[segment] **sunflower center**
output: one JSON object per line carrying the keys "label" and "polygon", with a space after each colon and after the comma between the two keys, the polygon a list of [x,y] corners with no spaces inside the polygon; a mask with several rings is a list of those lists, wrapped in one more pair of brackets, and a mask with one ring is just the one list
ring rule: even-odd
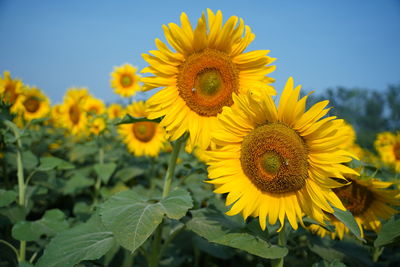
{"label": "sunflower center", "polygon": [[394,153],[396,160],[400,160],[400,143],[396,143],[393,148]]}
{"label": "sunflower center", "polygon": [[132,85],[133,81],[132,77],[129,75],[125,74],[121,76],[120,81],[121,85],[125,88],[128,87]]}
{"label": "sunflower center", "polygon": [[308,177],[308,154],[306,145],[301,137],[291,128],[281,123],[269,123],[256,128],[246,136],[245,136],[241,146],[241,153],[240,157],[242,169],[246,175],[253,183],[257,188],[264,192],[280,194],[283,193],[293,192],[303,188]]}
{"label": "sunflower center", "polygon": [[18,95],[17,96],[16,90],[16,86],[14,82],[10,82],[5,85],[5,90],[4,94],[5,96],[5,100],[9,102],[10,103],[14,103]]}
{"label": "sunflower center", "polygon": [[25,108],[29,113],[33,113],[37,111],[39,109],[40,105],[40,103],[38,99],[34,97],[31,97],[29,98],[23,102],[23,104]]}
{"label": "sunflower center", "polygon": [[133,124],[132,126],[132,130],[135,137],[140,141],[144,142],[148,142],[153,139],[154,136],[156,132],[157,123],[145,121],[143,122],[138,122]]}
{"label": "sunflower center", "polygon": [[347,180],[352,181],[352,183],[339,188],[332,189],[342,202],[345,207],[355,216],[359,215],[365,212],[373,201],[373,193],[365,186],[358,184],[350,179]]}
{"label": "sunflower center", "polygon": [[230,106],[233,104],[232,95],[233,92],[238,92],[239,86],[238,71],[231,59],[226,53],[212,49],[206,49],[201,52],[190,55],[183,64],[179,67],[179,71],[177,79],[177,85],[179,94],[186,103],[189,108],[201,116],[215,116],[222,111],[223,106]]}
{"label": "sunflower center", "polygon": [[78,124],[80,119],[80,110],[78,106],[76,105],[72,105],[69,110],[69,115],[70,119],[73,123],[74,124]]}

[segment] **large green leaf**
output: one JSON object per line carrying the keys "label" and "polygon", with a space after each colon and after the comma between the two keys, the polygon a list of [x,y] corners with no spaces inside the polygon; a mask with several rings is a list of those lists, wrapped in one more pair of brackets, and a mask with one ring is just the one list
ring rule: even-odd
{"label": "large green leaf", "polygon": [[98,215],[95,213],[89,221],[85,223],[60,233],[55,237],[54,237],[46,248],[42,257],[38,261],[36,265],[38,267],[53,267],[61,266],[66,267],[73,266],[84,260],[95,260],[101,257],[108,252],[114,244],[114,238],[111,232],[106,230],[102,224]]}
{"label": "large green leaf", "polygon": [[43,234],[49,237],[53,236],[57,233],[68,228],[68,224],[65,218],[64,213],[57,209],[48,210],[41,219],[33,222],[25,221],[18,222],[12,229],[12,237],[18,240],[33,241],[38,241]]}
{"label": "large green leaf", "polygon": [[399,239],[400,235],[400,219],[396,221],[392,219],[385,223],[379,233],[377,238],[374,243],[374,246],[377,247],[387,245],[392,243]]}
{"label": "large green leaf", "polygon": [[348,211],[344,211],[339,209],[335,207],[333,207],[334,211],[333,215],[340,221],[345,224],[346,227],[349,228],[350,232],[351,232],[360,240],[364,241],[364,240],[361,236],[361,232],[359,227],[357,223],[352,214]]}
{"label": "large green leaf", "polygon": [[162,207],[159,203],[150,203],[146,201],[146,199],[136,194],[133,190],[128,190],[115,195],[102,205],[100,213],[102,221],[107,229],[114,233],[116,239],[119,244],[132,252],[134,251],[143,244],[161,222],[164,215],[164,211]]}
{"label": "large green leaf", "polygon": [[75,193],[80,190],[87,187],[91,186],[95,183],[94,180],[88,178],[84,176],[81,173],[77,173],[67,181],[63,190],[64,194],[71,194]]}
{"label": "large green leaf", "polygon": [[161,222],[165,214],[171,219],[179,219],[185,215],[188,209],[192,207],[192,201],[188,192],[184,190],[177,190],[172,192],[167,198],[163,199],[159,202],[151,201],[145,195],[140,193],[140,190],[128,190],[115,195],[102,205],[100,213],[103,222],[106,228],[113,232],[118,243],[122,246],[133,252],[145,242]]}
{"label": "large green leaf", "polygon": [[15,201],[16,201],[17,193],[14,191],[9,191],[1,189],[0,190],[0,207],[2,207],[7,206]]}
{"label": "large green leaf", "polygon": [[62,159],[55,157],[41,157],[40,160],[40,164],[38,168],[38,170],[42,171],[46,171],[51,170],[56,168],[60,170],[73,169],[74,167],[74,165]]}
{"label": "large green leaf", "polygon": [[230,220],[225,216],[219,212],[211,209],[200,209],[202,210],[192,211],[193,218],[187,222],[187,227],[198,235],[207,239],[208,241],[227,246],[240,249],[252,254],[265,258],[274,259],[284,257],[288,252],[287,248],[271,245],[266,241],[248,231],[239,224]]}
{"label": "large green leaf", "polygon": [[188,191],[187,191],[183,189],[178,189],[170,193],[170,195],[166,198],[161,200],[160,203],[163,207],[167,216],[168,217],[172,219],[178,219],[182,218],[193,205],[192,199]]}
{"label": "large green leaf", "polygon": [[115,170],[117,166],[115,163],[107,163],[103,164],[98,164],[94,165],[94,169],[96,172],[96,173],[100,178],[103,182],[103,183],[107,184],[112,174]]}

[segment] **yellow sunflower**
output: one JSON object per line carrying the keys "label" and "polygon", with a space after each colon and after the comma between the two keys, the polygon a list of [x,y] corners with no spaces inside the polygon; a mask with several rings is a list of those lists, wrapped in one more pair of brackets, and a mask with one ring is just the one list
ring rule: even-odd
{"label": "yellow sunflower", "polygon": [[24,87],[20,93],[12,109],[17,113],[19,113],[26,121],[30,121],[34,119],[44,118],[49,114],[50,110],[50,102],[48,98],[42,91],[37,88],[33,87],[32,88],[28,87]]}
{"label": "yellow sunflower", "polygon": [[[353,215],[358,225],[361,232],[361,236],[364,237],[364,229],[372,230],[378,232],[381,227],[381,223],[380,219],[386,220],[393,216],[398,211],[390,206],[400,206],[400,195],[398,190],[389,190],[388,188],[392,186],[392,183],[388,182],[384,182],[377,179],[369,178],[360,179],[352,176],[352,178],[347,178],[351,183],[342,187],[333,189],[333,190],[345,206]],[[332,216],[327,216],[327,218],[335,227],[335,232],[330,232],[318,225],[311,225],[310,230],[322,237],[329,235],[333,239],[337,236],[342,240],[344,235],[350,230],[341,222]]]}
{"label": "yellow sunflower", "polygon": [[104,113],[105,113],[106,107],[105,109],[105,105],[102,100],[96,98],[92,96],[89,96],[84,99],[84,109],[88,114],[89,115],[100,115]]}
{"label": "yellow sunflower", "polygon": [[111,87],[114,88],[114,92],[119,95],[123,97],[129,97],[134,95],[138,91],[140,91],[140,76],[136,74],[137,68],[136,68],[129,64],[126,64],[118,67],[114,67],[114,72],[111,73],[112,78],[111,81]]}
{"label": "yellow sunflower", "polygon": [[62,124],[71,134],[79,136],[86,132],[87,122],[87,116],[83,105],[84,105],[86,97],[82,97],[85,95],[86,89],[73,89],[68,91],[64,98],[64,102],[62,104],[60,109],[61,115],[61,120]]}
{"label": "yellow sunflower", "polygon": [[197,145],[205,150],[210,144],[210,131],[217,125],[217,116],[224,106],[232,106],[232,93],[244,93],[250,88],[258,88],[266,90],[270,94],[275,94],[275,90],[268,84],[275,81],[266,75],[274,70],[276,66],[266,66],[275,60],[267,56],[269,50],[258,50],[244,53],[244,51],[253,40],[255,36],[249,26],[245,26],[243,20],[235,16],[230,17],[224,25],[221,10],[215,14],[207,9],[208,19],[202,14],[195,29],[193,29],[186,14],[182,13],[180,18],[182,26],[171,23],[167,26],[163,25],[164,34],[169,44],[175,51],[171,50],[168,46],[158,39],[154,40],[158,49],[149,52],[153,55],[143,54],[142,56],[151,65],[141,70],[155,76],[143,77],[144,91],[155,88],[162,87],[160,91],[153,95],[148,101],[149,118],[152,119],[165,116],[160,123],[166,128],[171,140],[176,140],[186,132],[190,131],[189,146],[193,148]]}
{"label": "yellow sunflower", "polygon": [[344,206],[331,189],[343,185],[329,177],[344,179],[343,174],[349,173],[358,174],[341,163],[352,161],[352,154],[338,147],[347,137],[343,131],[343,121],[330,116],[326,117],[328,110],[328,101],[319,102],[305,112],[307,95],[299,100],[300,86],[293,88],[294,84],[292,77],[287,82],[282,94],[278,109],[266,91],[254,90],[245,95],[234,95],[233,99],[235,103],[232,107],[225,107],[218,117],[220,123],[218,128],[212,132],[213,141],[220,147],[213,151],[206,152],[209,182],[216,186],[215,193],[228,193],[225,205],[233,205],[227,215],[242,214],[245,219],[249,216],[259,217],[260,228],[265,229],[267,216],[271,225],[276,223],[278,218],[282,228],[286,217],[294,229],[298,228],[297,219],[302,225],[302,217],[304,213],[323,224],[324,212],[333,213],[333,206],[343,210]]}
{"label": "yellow sunflower", "polygon": [[121,118],[123,117],[125,113],[124,109],[121,105],[114,103],[107,108],[107,110],[108,118],[112,119]]}
{"label": "yellow sunflower", "polygon": [[[118,130],[120,135],[127,146],[129,151],[136,156],[149,156],[156,157],[159,153],[162,148],[165,141],[165,134],[164,130],[158,123],[154,122],[146,121],[129,124],[123,124],[118,126]],[[127,107],[127,113],[134,117],[147,117],[146,107],[146,103],[142,101],[131,104],[131,105]]]}
{"label": "yellow sunflower", "polygon": [[385,132],[378,134],[377,139],[375,142],[375,147],[376,149],[379,153],[383,162],[388,165],[393,167],[394,168],[396,172],[400,173],[400,132],[397,132],[397,134],[395,134],[388,132]]}
{"label": "yellow sunflower", "polygon": [[98,118],[94,118],[90,123],[89,128],[89,132],[95,135],[99,135],[106,127],[106,124],[104,118],[100,117],[96,117]]}
{"label": "yellow sunflower", "polygon": [[57,128],[60,127],[62,127],[62,106],[61,104],[57,104],[53,106],[52,105],[50,113],[52,115],[50,116],[51,120],[50,121],[53,126]]}
{"label": "yellow sunflower", "polygon": [[3,75],[3,78],[0,77],[0,100],[1,100],[12,105],[15,103],[20,93],[21,93],[23,84],[21,80],[17,79],[12,79],[10,73],[11,72],[5,71]]}

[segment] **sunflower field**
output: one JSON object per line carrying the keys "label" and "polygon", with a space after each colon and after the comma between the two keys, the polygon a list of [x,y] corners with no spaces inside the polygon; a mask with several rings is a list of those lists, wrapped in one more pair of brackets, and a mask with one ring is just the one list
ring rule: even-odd
{"label": "sunflower field", "polygon": [[[332,98],[304,92],[292,77],[288,77],[284,88],[275,88],[273,75],[275,58],[268,56],[269,50],[246,50],[256,36],[240,17],[233,16],[224,21],[221,11],[214,12],[208,9],[193,27],[185,13],[181,13],[180,24],[170,23],[163,26],[165,41],[155,38],[155,48],[142,56],[149,66],[140,70],[129,64],[115,67],[111,74],[110,86],[121,98],[120,103],[105,103],[91,94],[87,88],[68,88],[61,103],[53,104],[39,88],[30,86],[5,70],[0,79],[0,266],[124,266],[398,266],[400,262],[400,126],[398,121],[385,120],[385,129],[380,132],[360,131],[359,122],[372,120],[366,116],[357,116],[352,110],[345,119],[342,111],[352,106]],[[399,120],[400,87],[395,87],[388,98],[390,107],[379,111],[385,114],[397,107]],[[152,94],[146,101],[135,101],[145,92]],[[364,135],[357,137],[355,128]]]}

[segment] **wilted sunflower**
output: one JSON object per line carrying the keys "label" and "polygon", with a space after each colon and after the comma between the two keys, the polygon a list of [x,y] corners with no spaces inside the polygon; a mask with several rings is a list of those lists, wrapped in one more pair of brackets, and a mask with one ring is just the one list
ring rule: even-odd
{"label": "wilted sunflower", "polygon": [[87,89],[70,89],[64,97],[64,101],[60,108],[62,124],[71,134],[76,135],[81,135],[85,133],[87,129],[86,130],[87,124],[87,116],[84,108],[84,104],[87,97],[86,92],[87,94]]}
{"label": "wilted sunflower", "polygon": [[16,101],[13,107],[13,110],[21,115],[27,121],[46,117],[50,111],[50,102],[48,98],[42,91],[37,88],[33,87],[32,88],[28,87],[24,87],[21,92]]}
{"label": "wilted sunflower", "polygon": [[[381,229],[381,223],[380,219],[386,220],[393,216],[398,211],[390,206],[400,206],[400,192],[397,190],[390,190],[388,189],[393,183],[380,181],[380,180],[367,177],[363,179],[352,176],[352,178],[346,178],[351,183],[342,187],[333,189],[346,208],[352,213],[359,227],[362,238],[364,234],[363,228],[377,232]],[[335,227],[335,232],[330,232],[318,225],[311,225],[309,229],[322,237],[329,234],[333,240],[337,236],[342,240],[344,235],[350,230],[341,222],[332,216],[327,215],[328,219]]]}
{"label": "wilted sunflower", "polygon": [[111,87],[114,88],[114,92],[119,95],[123,97],[129,97],[134,95],[138,91],[140,91],[140,76],[136,74],[137,68],[136,68],[129,64],[126,64],[119,67],[114,67],[114,72],[111,73],[112,78],[111,81]]}
{"label": "wilted sunflower", "polygon": [[228,193],[225,205],[233,205],[227,215],[242,213],[244,218],[250,216],[259,217],[260,228],[265,229],[267,216],[270,224],[275,224],[279,218],[282,228],[286,217],[294,229],[298,228],[297,219],[302,223],[303,213],[308,215],[319,222],[323,222],[324,212],[334,213],[332,206],[345,210],[344,206],[331,189],[343,185],[328,177],[336,177],[344,180],[343,173],[357,173],[341,163],[352,161],[351,154],[337,147],[348,137],[342,132],[343,122],[335,117],[326,117],[328,101],[319,102],[305,112],[307,95],[299,100],[300,86],[293,89],[293,81],[291,77],[286,84],[277,109],[272,99],[265,91],[255,90],[246,95],[233,96],[235,104],[231,107],[226,107],[218,117],[220,125],[212,134],[212,138],[220,148],[205,153],[207,157],[209,183],[215,184],[215,193]]}
{"label": "wilted sunflower", "polygon": [[20,93],[21,93],[23,84],[21,80],[17,79],[12,79],[10,73],[11,72],[5,71],[3,75],[3,78],[0,77],[0,100],[13,105],[16,101]]}
{"label": "wilted sunflower", "polygon": [[123,117],[125,113],[124,109],[121,105],[114,103],[107,108],[108,119],[122,118]]}
{"label": "wilted sunflower", "polygon": [[[164,130],[158,123],[154,122],[146,121],[129,124],[123,124],[118,126],[118,130],[124,142],[127,146],[129,151],[136,156],[149,156],[156,157],[159,153],[162,148],[165,141],[165,134]],[[146,107],[146,103],[142,101],[131,104],[131,105],[127,107],[126,112],[132,116],[139,118],[143,118],[147,117]]]}
{"label": "wilted sunflower", "polygon": [[388,165],[394,167],[395,171],[400,173],[400,132],[397,132],[397,134],[395,134],[388,132],[384,132],[379,134],[378,133],[377,139],[375,142],[375,147],[376,149],[379,153],[383,162]]}
{"label": "wilted sunflower", "polygon": [[244,51],[253,40],[255,36],[249,26],[245,26],[243,20],[235,16],[230,17],[224,25],[221,10],[215,14],[207,9],[208,19],[203,15],[198,21],[197,27],[193,29],[186,14],[182,13],[180,18],[182,26],[171,23],[167,26],[163,25],[164,34],[169,44],[175,51],[171,50],[168,46],[158,39],[154,40],[158,49],[149,52],[154,55],[143,54],[143,58],[151,65],[141,70],[155,75],[142,78],[144,91],[159,87],[163,88],[148,100],[149,119],[164,117],[160,124],[165,126],[171,140],[176,140],[186,132],[190,131],[190,137],[188,143],[191,147],[198,146],[206,149],[210,143],[210,132],[217,123],[217,116],[224,106],[229,106],[233,105],[232,93],[244,93],[250,88],[262,88],[270,94],[275,94],[275,90],[267,84],[274,82],[272,78],[265,76],[274,70],[276,66],[266,66],[275,60],[267,56],[269,50],[258,50],[244,53]]}

